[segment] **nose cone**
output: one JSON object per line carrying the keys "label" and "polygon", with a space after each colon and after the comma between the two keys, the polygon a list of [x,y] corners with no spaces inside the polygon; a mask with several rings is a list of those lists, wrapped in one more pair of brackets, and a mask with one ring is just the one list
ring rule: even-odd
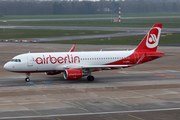
{"label": "nose cone", "polygon": [[4,66],[4,69],[8,71],[11,71],[11,66],[8,61]]}

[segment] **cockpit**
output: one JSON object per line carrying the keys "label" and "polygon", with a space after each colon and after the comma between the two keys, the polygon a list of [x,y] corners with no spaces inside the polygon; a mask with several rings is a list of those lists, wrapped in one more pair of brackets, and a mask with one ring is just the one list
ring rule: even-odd
{"label": "cockpit", "polygon": [[14,72],[21,71],[25,68],[26,68],[27,65],[24,64],[27,64],[26,61],[27,58],[25,54],[20,54],[22,55],[18,55],[14,57],[8,62],[4,65],[4,69],[8,71]]}
{"label": "cockpit", "polygon": [[13,59],[9,62],[21,62],[21,59]]}

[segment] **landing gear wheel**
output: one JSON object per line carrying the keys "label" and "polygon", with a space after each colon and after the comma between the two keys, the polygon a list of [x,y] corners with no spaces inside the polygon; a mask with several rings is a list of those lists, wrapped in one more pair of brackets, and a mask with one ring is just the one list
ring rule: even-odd
{"label": "landing gear wheel", "polygon": [[26,82],[30,82],[30,77],[29,79],[30,73],[26,73],[25,83]]}
{"label": "landing gear wheel", "polygon": [[91,75],[87,77],[87,80],[90,81],[94,81],[94,76],[91,76]]}
{"label": "landing gear wheel", "polygon": [[28,76],[26,79],[25,77],[25,82],[30,82],[30,78]]}

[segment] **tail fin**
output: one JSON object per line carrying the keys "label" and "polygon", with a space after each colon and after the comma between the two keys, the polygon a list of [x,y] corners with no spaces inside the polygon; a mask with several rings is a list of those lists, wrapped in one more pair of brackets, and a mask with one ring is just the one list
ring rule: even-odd
{"label": "tail fin", "polygon": [[135,51],[140,52],[155,52],[157,49],[158,45],[161,32],[162,27],[162,23],[156,23],[150,30],[148,33],[143,39],[139,45],[135,50]]}

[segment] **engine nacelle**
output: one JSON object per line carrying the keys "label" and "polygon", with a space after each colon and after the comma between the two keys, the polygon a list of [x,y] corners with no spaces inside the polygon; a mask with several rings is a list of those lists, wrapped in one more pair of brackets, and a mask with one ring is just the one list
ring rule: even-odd
{"label": "engine nacelle", "polygon": [[48,71],[50,72],[45,72],[46,75],[53,75],[60,74],[62,72],[56,71]]}
{"label": "engine nacelle", "polygon": [[66,69],[64,72],[64,79],[69,80],[73,80],[80,79],[82,76],[82,70],[80,69]]}

